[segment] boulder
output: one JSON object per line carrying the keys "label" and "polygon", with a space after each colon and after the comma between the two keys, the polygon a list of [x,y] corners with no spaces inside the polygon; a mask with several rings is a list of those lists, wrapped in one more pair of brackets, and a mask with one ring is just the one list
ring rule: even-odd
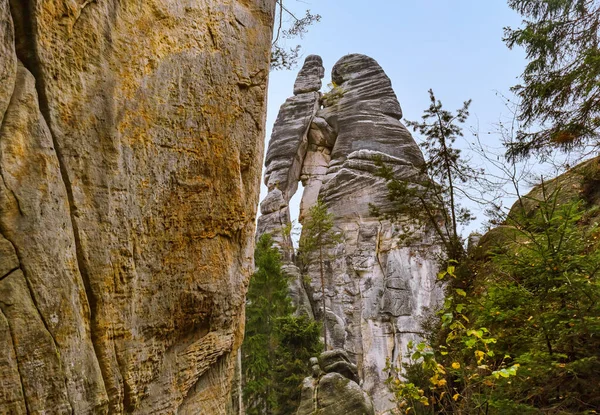
{"label": "boulder", "polygon": [[368,395],[359,386],[360,381],[357,375],[356,367],[350,363],[346,352],[342,350],[332,350],[321,354],[318,359],[312,358],[310,363],[313,369],[313,375],[303,381],[300,404],[296,415],[374,415],[374,410],[372,402]]}

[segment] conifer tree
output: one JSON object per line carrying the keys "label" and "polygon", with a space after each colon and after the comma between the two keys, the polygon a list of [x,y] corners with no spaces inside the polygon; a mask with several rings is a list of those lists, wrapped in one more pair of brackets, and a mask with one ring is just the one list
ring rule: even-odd
{"label": "conifer tree", "polygon": [[539,410],[543,413],[583,413],[587,410],[600,408],[599,382],[600,378],[600,253],[598,242],[598,206],[587,206],[583,200],[576,198],[570,199],[558,180],[548,183],[541,182],[533,195],[525,197],[522,204],[515,206],[508,216],[506,223],[512,231],[505,231],[503,241],[496,243],[484,280],[486,294],[477,299],[477,309],[472,313],[476,324],[483,325],[499,335],[496,351],[503,356],[510,356],[511,361],[520,365],[520,373],[512,381],[498,386],[494,393],[498,406],[507,412],[519,409]]}
{"label": "conifer tree", "polygon": [[273,245],[271,235],[265,234],[258,241],[255,252],[255,261],[256,271],[251,279],[247,296],[245,340],[243,344],[244,395],[248,414],[272,414],[275,401],[273,367],[277,345],[276,336],[276,327],[278,318],[290,315],[292,308],[288,293],[287,277],[282,273],[280,255],[277,249]]}
{"label": "conifer tree", "polygon": [[266,233],[259,240],[256,247],[255,256],[256,271],[251,279],[247,296],[245,341],[242,346],[243,392],[247,415],[286,415],[294,412],[299,403],[302,378],[309,375],[308,359],[318,354],[323,349],[319,339],[320,325],[304,317],[292,316],[293,309],[288,292],[288,278],[282,271],[279,251],[273,245],[272,237]]}
{"label": "conifer tree", "polygon": [[410,240],[415,229],[412,225],[416,224],[418,229],[433,229],[435,238],[443,249],[446,259],[459,262],[465,255],[464,245],[460,233],[460,226],[469,223],[473,218],[471,212],[460,204],[460,200],[470,196],[468,187],[480,177],[482,172],[470,166],[461,155],[461,150],[454,146],[455,140],[463,135],[461,124],[465,123],[469,114],[468,110],[471,101],[466,101],[460,109],[453,113],[443,108],[441,101],[437,100],[433,91],[429,89],[430,105],[424,112],[421,121],[407,121],[407,125],[422,135],[424,140],[421,145],[427,159],[420,170],[412,177],[399,180],[390,167],[379,161],[380,170],[377,174],[386,179],[389,192],[388,197],[393,207],[382,214],[378,206],[371,205],[372,212],[378,216],[383,216],[397,223],[404,225],[404,238]]}
{"label": "conifer tree", "polygon": [[342,240],[342,235],[334,230],[333,214],[329,213],[326,206],[321,199],[318,199],[316,204],[309,209],[307,216],[302,225],[302,232],[299,245],[300,260],[306,266],[318,261],[322,299],[323,331],[325,349],[327,350],[328,346],[327,330],[325,321],[326,317],[325,294],[325,284],[324,267],[327,256],[327,250],[339,244]]}
{"label": "conifer tree", "polygon": [[599,47],[600,13],[600,2],[596,0],[509,0],[507,4],[525,18],[522,28],[505,28],[505,41],[509,48],[520,46],[525,49],[529,61],[522,75],[522,83],[513,88],[520,99],[520,118],[525,128],[534,127],[536,132],[520,131],[515,142],[509,144],[508,155],[512,157],[526,156],[532,153],[543,152],[556,147],[566,150],[591,142],[597,146],[598,133],[600,129],[600,51]]}
{"label": "conifer tree", "polygon": [[294,414],[297,410],[300,402],[303,379],[309,375],[309,368],[308,363],[310,358],[319,355],[323,349],[323,345],[320,341],[321,324],[304,315],[298,317],[290,316],[279,319],[277,328],[279,343],[276,353],[276,362],[274,375],[276,394],[276,415],[285,415]]}

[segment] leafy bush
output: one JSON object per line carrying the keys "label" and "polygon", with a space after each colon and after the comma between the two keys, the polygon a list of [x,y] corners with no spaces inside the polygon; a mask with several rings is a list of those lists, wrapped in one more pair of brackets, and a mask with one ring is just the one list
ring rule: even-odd
{"label": "leafy bush", "polygon": [[[598,274],[600,270],[599,230],[598,223],[589,223],[594,213],[579,199],[566,200],[560,197],[561,187],[556,185],[551,193],[543,183],[538,192],[541,196],[519,206],[532,206],[532,210],[514,208],[504,226],[511,229],[493,251],[490,261],[477,263],[467,260],[460,264],[461,272],[452,265],[439,276],[448,281],[449,291],[444,305],[438,314],[440,321],[438,338],[431,344],[409,345],[408,356],[404,364],[404,376],[397,370],[388,383],[396,397],[398,412],[429,414],[437,413],[536,414],[596,413],[600,408],[600,286]],[[460,274],[470,274],[470,281],[458,281]]]}

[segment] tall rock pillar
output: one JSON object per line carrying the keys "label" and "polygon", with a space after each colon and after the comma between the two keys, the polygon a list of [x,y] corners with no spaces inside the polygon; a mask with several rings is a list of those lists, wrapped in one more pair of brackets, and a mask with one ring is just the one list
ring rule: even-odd
{"label": "tall rock pillar", "polygon": [[257,236],[269,233],[281,251],[286,272],[293,277],[290,289],[294,305],[303,313],[313,316],[299,271],[295,264],[291,234],[291,225],[289,209],[289,201],[298,189],[298,183],[302,174],[309,145],[309,133],[311,124],[320,104],[320,91],[324,70],[321,57],[311,54],[306,59],[294,85],[294,96],[288,98],[281,107],[274,125],[265,160],[265,175],[264,182],[268,189],[268,194],[260,205],[261,215],[258,220]]}
{"label": "tall rock pillar", "polygon": [[[376,205],[382,213],[391,208],[385,181],[376,175],[379,160],[389,166],[399,179],[416,184],[424,162],[422,153],[409,132],[401,122],[402,110],[387,75],[376,61],[364,55],[354,54],[342,57],[334,66],[332,72],[333,89],[322,97],[317,110],[311,114],[312,100],[303,111],[292,111],[284,104],[277,121],[269,147],[269,153],[285,155],[286,162],[274,163],[274,158],[267,159],[267,182],[274,184],[273,177],[283,177],[284,189],[296,189],[297,181],[302,180],[304,185],[300,221],[319,197],[333,215],[336,230],[342,233],[344,241],[326,252],[324,297],[322,293],[319,263],[314,261],[301,271],[300,283],[291,289],[297,298],[307,297],[316,318],[324,321],[332,348],[345,350],[358,369],[363,389],[373,397],[376,413],[383,413],[391,407],[390,394],[385,383],[387,375],[384,370],[388,358],[398,366],[409,341],[419,339],[422,334],[421,321],[442,300],[443,288],[436,284],[437,264],[435,257],[440,248],[434,244],[430,233],[426,229],[408,246],[399,243],[402,229],[387,221],[372,215],[370,204]],[[283,144],[279,127],[283,125],[295,125],[298,132],[290,136],[289,144]],[[284,221],[271,223],[285,223],[291,191],[281,190]],[[270,165],[277,166],[277,175],[272,175]],[[266,200],[275,200],[272,190]],[[259,232],[268,228],[259,226]]]}

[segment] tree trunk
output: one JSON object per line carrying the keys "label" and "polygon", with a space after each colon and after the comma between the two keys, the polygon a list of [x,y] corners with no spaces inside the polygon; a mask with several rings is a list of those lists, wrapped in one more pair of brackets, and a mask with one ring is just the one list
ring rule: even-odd
{"label": "tree trunk", "polygon": [[324,278],[323,263],[323,259],[322,244],[319,244],[319,252],[320,274],[321,283],[322,299],[323,321],[324,345],[324,349],[328,351],[327,335],[326,318],[325,295],[325,285]]}

